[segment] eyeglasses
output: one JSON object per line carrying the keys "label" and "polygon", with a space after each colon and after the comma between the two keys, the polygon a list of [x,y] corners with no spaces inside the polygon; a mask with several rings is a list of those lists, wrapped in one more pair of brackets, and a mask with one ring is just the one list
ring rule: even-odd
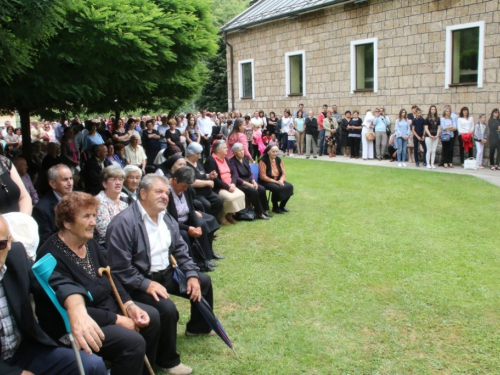
{"label": "eyeglasses", "polygon": [[11,235],[9,235],[7,239],[3,240],[0,240],[0,251],[3,250],[5,250],[7,247],[8,243],[11,239]]}
{"label": "eyeglasses", "polygon": [[124,178],[118,178],[112,177],[107,179],[109,180],[107,181],[114,182],[123,182],[124,180]]}

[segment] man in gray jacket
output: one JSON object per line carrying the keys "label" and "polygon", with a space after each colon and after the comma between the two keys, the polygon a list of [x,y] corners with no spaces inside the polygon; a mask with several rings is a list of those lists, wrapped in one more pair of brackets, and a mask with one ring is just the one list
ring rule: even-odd
{"label": "man in gray jacket", "polygon": [[[169,196],[168,180],[164,176],[150,174],[144,177],[139,186],[138,200],[114,218],[108,227],[106,237],[106,246],[108,250],[108,260],[114,275],[116,275],[134,300],[151,305],[159,310],[161,322],[161,333],[157,356],[157,365],[165,369],[170,374],[190,374],[192,370],[180,362],[180,357],[176,350],[178,312],[168,293],[191,299],[191,318],[186,327],[186,335],[214,335],[193,301],[199,301],[202,295],[213,307],[213,293],[211,279],[207,275],[200,273],[188,253],[188,247],[180,235],[177,222],[166,212]],[[187,275],[187,293],[181,293],[178,284],[173,278],[174,271],[170,263],[170,254],[175,258],[180,269]]]}

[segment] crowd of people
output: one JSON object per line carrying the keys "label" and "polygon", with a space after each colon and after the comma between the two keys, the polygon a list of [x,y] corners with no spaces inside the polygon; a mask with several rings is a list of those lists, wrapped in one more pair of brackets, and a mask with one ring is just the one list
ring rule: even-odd
{"label": "crowd of people", "polygon": [[[23,370],[27,373],[70,373],[75,370],[64,324],[33,277],[31,263],[50,253],[58,262],[50,283],[70,315],[74,335],[84,351],[84,366],[88,374],[105,374],[104,358],[114,375],[147,373],[142,359],[146,356],[152,365],[164,369],[170,374],[190,374],[193,370],[182,363],[176,347],[178,312],[169,294],[191,299],[191,316],[185,331],[186,336],[215,335],[193,303],[204,297],[213,307],[213,285],[207,273],[215,270],[223,256],[217,253],[216,242],[221,225],[235,225],[241,220],[267,220],[290,211],[287,204],[295,189],[288,180],[282,158],[303,155],[307,158],[343,157],[396,161],[401,168],[410,162],[432,169],[437,164],[436,151],[441,148],[441,165],[453,169],[454,142],[457,138],[461,162],[476,149],[477,168],[482,168],[484,146],[489,143],[491,170],[498,168],[500,122],[498,109],[493,110],[489,119],[482,113],[475,122],[465,106],[456,115],[449,105],[441,109],[431,105],[426,116],[420,107],[413,106],[410,114],[402,108],[393,124],[382,106],[361,114],[358,110],[338,112],[337,106],[323,105],[317,115],[300,105],[295,111],[287,107],[281,115],[259,111],[243,116],[240,112],[212,113],[202,110],[195,114],[168,115],[81,120],[61,118],[56,122],[32,121],[30,154],[23,152],[23,143],[18,131],[8,124],[2,135],[3,153],[0,157],[0,214],[18,212],[31,216],[38,226],[39,245],[31,260],[21,243],[10,240],[15,224],[0,218],[0,314],[2,346],[0,368]],[[128,316],[122,315],[108,279],[101,277],[100,269],[109,267]],[[27,299],[32,291],[38,321],[27,317],[31,304],[14,305],[12,295]],[[188,287],[184,290],[174,281],[173,261],[186,273]],[[55,366],[62,361],[72,362],[64,369]]]}

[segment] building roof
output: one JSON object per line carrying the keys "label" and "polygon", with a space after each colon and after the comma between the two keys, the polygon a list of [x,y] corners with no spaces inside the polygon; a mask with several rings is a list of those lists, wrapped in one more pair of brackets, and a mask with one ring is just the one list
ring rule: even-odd
{"label": "building roof", "polygon": [[260,0],[224,25],[221,29],[222,32],[228,32],[246,28],[273,21],[280,19],[292,17],[326,7],[341,4],[353,2],[362,2],[366,0]]}

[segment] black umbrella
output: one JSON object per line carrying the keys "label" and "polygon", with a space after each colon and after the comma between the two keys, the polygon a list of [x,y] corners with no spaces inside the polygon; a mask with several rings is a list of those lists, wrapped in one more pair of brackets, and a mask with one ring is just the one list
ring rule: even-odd
{"label": "black umbrella", "polygon": [[[202,296],[200,301],[196,301],[194,302],[200,311],[206,321],[211,328],[237,356],[237,354],[233,347],[233,345],[223,327],[213,312],[213,311],[206,299]],[[172,265],[174,271],[174,280],[178,283],[179,287],[180,293],[185,294],[187,290],[187,280],[185,275],[183,271],[179,268],[175,259],[171,254],[170,257]]]}

